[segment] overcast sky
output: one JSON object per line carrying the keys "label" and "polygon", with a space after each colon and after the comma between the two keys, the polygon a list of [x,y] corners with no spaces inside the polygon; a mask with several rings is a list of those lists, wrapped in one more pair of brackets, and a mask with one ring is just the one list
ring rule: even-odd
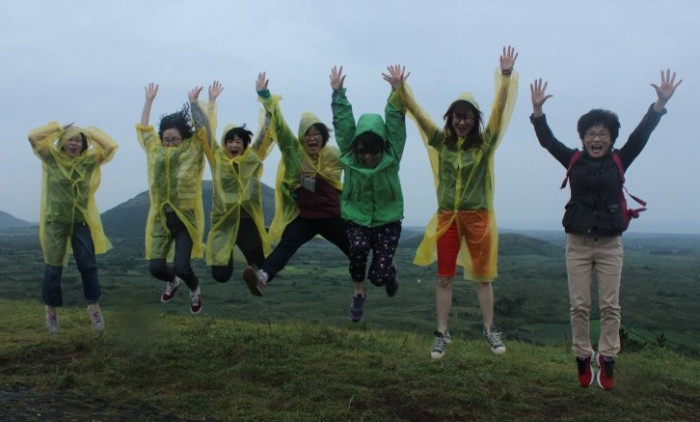
{"label": "overcast sky", "polygon": [[[144,86],[151,81],[161,84],[151,115],[151,122],[185,104],[189,88],[219,80],[225,88],[218,101],[220,130],[229,122],[244,123],[256,130],[259,107],[254,88],[257,72],[266,70],[273,94],[281,94],[283,113],[295,133],[302,111],[310,110],[331,126],[329,73],[332,65],[343,65],[347,76],[345,86],[356,115],[367,112],[382,113],[390,90],[380,75],[389,64],[404,64],[411,73],[409,81],[418,100],[439,125],[447,106],[463,91],[472,91],[487,115],[494,97],[493,73],[503,46],[511,43],[520,54],[515,67],[520,75],[519,95],[508,131],[496,155],[496,213],[501,229],[559,229],[568,192],[558,190],[566,170],[538,145],[530,123],[529,83],[539,76],[549,81],[549,92],[554,95],[544,107],[555,136],[571,147],[581,145],[575,130],[577,118],[592,108],[607,108],[619,114],[622,125],[618,145],[625,141],[656,96],[651,84],[660,82],[660,69],[671,68],[684,80],[667,106],[668,110],[642,153],[627,172],[628,191],[648,201],[648,209],[630,228],[636,232],[700,233],[698,114],[694,100],[700,98],[700,4],[696,1],[569,1],[355,0],[346,2],[301,0],[207,1],[25,1],[3,1],[3,23],[0,27],[0,100],[2,121],[0,167],[0,210],[29,221],[38,221],[42,167],[25,138],[30,129],[54,120],[101,127],[120,144],[114,160],[103,167],[103,180],[96,199],[101,213],[147,190],[146,159],[134,133],[144,102]],[[435,210],[436,200],[427,154],[412,121],[407,121],[409,136],[400,174],[405,196],[405,225],[423,226]],[[272,186],[279,156],[276,149],[266,161],[263,181]]]}

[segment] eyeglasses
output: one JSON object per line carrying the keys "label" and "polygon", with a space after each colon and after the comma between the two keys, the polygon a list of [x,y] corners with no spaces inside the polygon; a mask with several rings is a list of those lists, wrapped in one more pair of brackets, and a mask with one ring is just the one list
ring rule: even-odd
{"label": "eyeglasses", "polygon": [[318,138],[322,137],[322,133],[320,132],[308,132],[303,136],[308,139]]}
{"label": "eyeglasses", "polygon": [[597,137],[602,140],[606,140],[610,138],[611,134],[607,131],[595,132],[590,131],[585,133],[585,139],[592,140],[596,138]]}
{"label": "eyeglasses", "polygon": [[472,114],[453,114],[453,120],[458,122],[461,121],[466,121],[464,122],[471,121],[475,121],[475,116]]}
{"label": "eyeglasses", "polygon": [[162,139],[162,142],[167,144],[180,142],[183,139],[180,137],[166,137]]}
{"label": "eyeglasses", "polygon": [[357,150],[355,151],[356,155],[361,156],[375,156],[380,155],[382,151],[380,150],[365,150],[361,149],[363,150]]}

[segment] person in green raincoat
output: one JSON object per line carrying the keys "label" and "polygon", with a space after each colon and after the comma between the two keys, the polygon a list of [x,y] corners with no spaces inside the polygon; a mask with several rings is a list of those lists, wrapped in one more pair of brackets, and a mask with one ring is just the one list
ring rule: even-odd
{"label": "person in green raincoat", "polygon": [[[202,299],[199,280],[191,266],[191,258],[202,258],[204,250],[203,239],[204,221],[201,184],[204,167],[204,155],[211,142],[211,133],[206,115],[197,102],[202,87],[196,87],[188,92],[194,129],[191,125],[188,105],[180,111],[160,118],[158,134],[149,123],[151,107],[159,86],[151,82],[145,89],[145,102],[140,124],[136,125],[138,141],[146,153],[149,187],[150,205],[145,234],[145,252],[151,275],[167,283],[160,300],[165,303],[172,300],[183,281],[190,290],[189,301],[191,314],[198,314],[202,308]],[[172,268],[166,264],[174,242],[174,255]]]}
{"label": "person in green raincoat", "polygon": [[263,90],[258,91],[258,96],[264,107],[272,116],[272,128],[282,155],[277,174],[275,197],[275,215],[269,231],[270,242],[276,246],[260,268],[249,266],[243,271],[243,279],[253,295],[261,296],[266,286],[285,265],[299,248],[319,234],[335,245],[347,256],[349,249],[345,223],[340,214],[340,201],[342,165],[338,148],[328,144],[330,132],[327,126],[311,113],[306,112],[302,115],[297,136],[291,131],[283,117],[279,105],[279,97],[270,95],[266,82]]}
{"label": "person in green raincoat", "polygon": [[113,158],[117,145],[107,134],[95,127],[80,128],[71,123],[63,126],[54,121],[31,131],[28,138],[34,152],[43,162],[42,193],[40,216],[40,241],[44,257],[45,267],[42,285],[43,298],[46,305],[45,325],[50,332],[57,333],[60,327],[56,308],[62,306],[61,280],[63,267],[67,264],[71,250],[81,275],[84,295],[88,303],[87,312],[91,319],[92,328],[98,331],[104,330],[104,320],[99,304],[101,293],[95,254],[102,254],[111,248],[111,244],[104,234],[100,217],[95,200],[95,193],[101,182],[100,166]]}
{"label": "person in green raincoat", "polygon": [[[262,266],[271,249],[264,223],[262,204],[262,187],[260,179],[263,171],[263,161],[270,152],[273,140],[270,124],[271,113],[265,113],[259,134],[251,146],[252,133],[243,126],[227,125],[222,133],[220,145],[213,142],[211,152],[207,154],[212,171],[213,191],[211,218],[211,228],[208,234],[205,253],[207,265],[211,266],[212,276],[215,281],[222,283],[229,281],[233,271],[233,249],[237,245],[249,265]],[[207,106],[210,128],[215,134],[217,125],[216,100],[224,87],[216,80],[209,88],[209,102]],[[257,76],[256,91],[265,89],[265,77],[263,72]]]}
{"label": "person in green raincoat", "polygon": [[[393,297],[399,287],[394,257],[401,233],[404,205],[399,175],[399,166],[406,140],[405,114],[391,104],[390,97],[385,109],[386,123],[379,114],[362,114],[356,124],[351,106],[346,96],[342,68],[333,67],[331,75],[333,122],[344,168],[344,187],[341,197],[341,216],[348,224],[347,233],[350,251],[350,272],[355,288],[349,311],[350,320],[359,322],[363,314],[366,295],[363,282],[366,276],[374,285],[384,286],[389,297]],[[388,66],[388,74],[381,75],[392,86],[392,94],[406,79],[405,68],[398,66]],[[367,263],[369,252],[373,252],[371,264],[367,272]]]}
{"label": "person in green raincoat", "polygon": [[504,47],[496,77],[496,96],[487,125],[482,132],[482,113],[472,94],[464,93],[451,104],[444,115],[445,124],[442,131],[417,103],[406,83],[402,85],[393,99],[399,108],[404,109],[416,123],[428,150],[437,192],[438,210],[426,227],[424,238],[417,251],[413,264],[426,265],[438,260],[438,280],[436,292],[437,324],[431,355],[432,359],[441,359],[451,339],[447,325],[452,302],[452,287],[458,261],[464,266],[464,278],[475,283],[478,303],[482,314],[483,336],[493,353],[502,354],[507,350],[493,323],[493,307],[494,303],[492,283],[497,275],[498,236],[493,205],[494,181],[494,153],[505,133],[517,94],[517,74],[512,71],[518,54],[512,47]]}

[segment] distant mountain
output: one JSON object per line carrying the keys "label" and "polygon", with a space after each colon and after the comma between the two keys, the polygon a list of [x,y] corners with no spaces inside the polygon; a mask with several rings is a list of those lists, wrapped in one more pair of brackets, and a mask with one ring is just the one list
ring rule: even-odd
{"label": "distant mountain", "polygon": [[[547,241],[524,235],[512,233],[499,233],[499,255],[504,256],[536,255],[543,256],[563,256],[564,251],[562,247]],[[400,247],[407,248],[416,249],[423,238],[423,233],[416,234],[415,230],[410,232],[402,233],[402,237],[400,243]]]}
{"label": "distant mountain", "polygon": [[[148,191],[143,191],[133,198],[106,211],[102,215],[102,221],[105,232],[108,237],[121,238],[143,238],[150,201]],[[274,214],[274,189],[264,184],[262,185],[263,201],[263,213],[265,217],[265,224],[269,225]],[[210,217],[212,198],[212,183],[209,179],[202,182],[202,191],[205,219],[205,236],[209,229],[210,225]]]}
{"label": "distant mountain", "polygon": [[36,223],[31,223],[13,216],[11,214],[1,211],[0,212],[0,230],[15,228],[27,227],[29,226],[36,225]]}

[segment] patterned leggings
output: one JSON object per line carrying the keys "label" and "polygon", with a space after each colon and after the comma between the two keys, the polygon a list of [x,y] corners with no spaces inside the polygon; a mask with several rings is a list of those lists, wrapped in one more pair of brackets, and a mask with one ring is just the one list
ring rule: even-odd
{"label": "patterned leggings", "polygon": [[385,225],[371,228],[358,225],[348,220],[347,234],[350,245],[349,259],[350,259],[349,271],[354,282],[362,282],[365,278],[367,261],[370,249],[373,253],[372,260],[367,277],[375,286],[383,286],[389,281],[396,277],[396,269],[392,262],[400,237],[402,226],[400,221],[389,223]]}

